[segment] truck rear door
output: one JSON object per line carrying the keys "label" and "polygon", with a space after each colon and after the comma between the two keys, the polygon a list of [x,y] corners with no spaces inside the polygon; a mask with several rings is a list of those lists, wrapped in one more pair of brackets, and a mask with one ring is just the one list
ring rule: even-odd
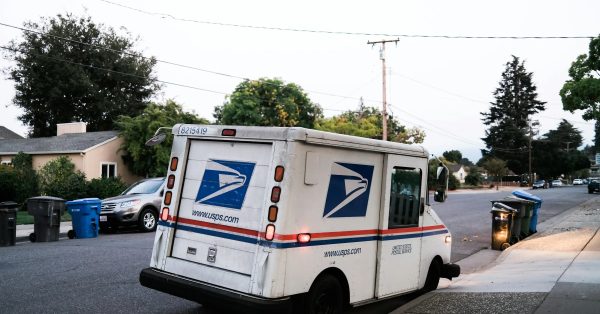
{"label": "truck rear door", "polygon": [[171,256],[183,260],[238,274],[251,276],[258,241],[267,181],[272,155],[272,143],[256,143],[227,141],[191,140],[188,152],[188,156],[175,228]]}

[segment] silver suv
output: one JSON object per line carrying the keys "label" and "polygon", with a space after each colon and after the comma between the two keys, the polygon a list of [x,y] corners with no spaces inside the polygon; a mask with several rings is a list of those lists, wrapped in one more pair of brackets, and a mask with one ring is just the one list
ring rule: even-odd
{"label": "silver suv", "polygon": [[158,212],[161,204],[164,191],[165,182],[165,178],[152,178],[141,180],[133,184],[120,195],[102,200],[100,219],[100,231],[105,232],[117,229],[119,226],[136,225],[143,231],[155,231],[157,224]]}

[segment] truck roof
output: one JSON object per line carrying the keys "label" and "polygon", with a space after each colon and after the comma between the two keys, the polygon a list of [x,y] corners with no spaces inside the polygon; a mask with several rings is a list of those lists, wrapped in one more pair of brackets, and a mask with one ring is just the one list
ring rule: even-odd
{"label": "truck roof", "polygon": [[[428,158],[428,151],[423,146],[406,144],[334,133],[298,127],[271,127],[249,126],[213,125],[202,125],[178,124],[173,127],[172,132],[175,136],[184,136],[196,138],[213,138],[226,139],[231,137],[221,135],[224,129],[231,129],[235,130],[235,138],[249,140],[271,140],[302,141],[310,144],[340,147],[363,150],[400,154]],[[186,129],[194,128],[194,132],[187,132]],[[195,131],[205,129],[204,133]]]}

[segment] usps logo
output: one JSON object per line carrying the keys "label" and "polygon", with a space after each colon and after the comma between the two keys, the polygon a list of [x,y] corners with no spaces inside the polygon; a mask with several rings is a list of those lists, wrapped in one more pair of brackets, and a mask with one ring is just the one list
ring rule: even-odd
{"label": "usps logo", "polygon": [[205,171],[197,194],[196,201],[198,203],[241,210],[245,198],[255,165],[254,163],[234,161],[214,160],[210,159],[207,163]]}
{"label": "usps logo", "polygon": [[324,218],[337,217],[364,217],[366,214],[369,196],[371,182],[374,166],[337,162],[332,163],[331,175],[323,215]]}

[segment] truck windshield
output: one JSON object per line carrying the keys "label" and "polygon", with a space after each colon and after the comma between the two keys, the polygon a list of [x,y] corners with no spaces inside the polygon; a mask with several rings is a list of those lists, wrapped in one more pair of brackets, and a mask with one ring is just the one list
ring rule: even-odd
{"label": "truck windshield", "polygon": [[163,179],[159,180],[149,180],[139,181],[135,183],[122,193],[122,195],[143,194],[151,194],[156,192],[160,187],[164,181]]}

